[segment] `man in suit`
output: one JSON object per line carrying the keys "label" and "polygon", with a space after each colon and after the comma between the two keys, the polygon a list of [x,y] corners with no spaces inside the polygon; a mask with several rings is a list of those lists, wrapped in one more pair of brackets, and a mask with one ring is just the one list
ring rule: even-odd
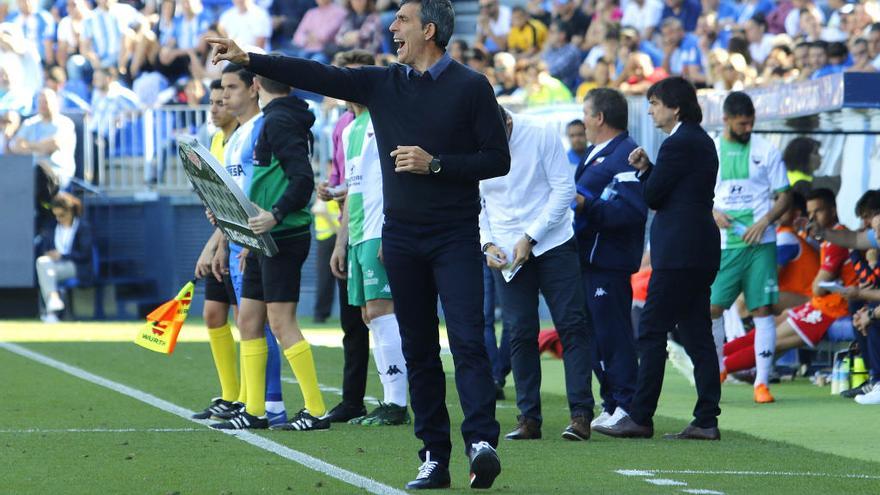
{"label": "man in suit", "polygon": [[651,248],[653,271],[646,302],[639,326],[639,365],[636,391],[627,416],[613,425],[596,426],[595,431],[614,437],[649,438],[653,436],[653,418],[661,390],[665,366],[667,334],[677,328],[677,334],[693,363],[698,398],[694,411],[695,419],[680,433],[665,436],[670,439],[697,439],[716,440],[720,438],[717,422],[720,396],[719,369],[712,336],[709,309],[710,288],[720,265],[720,236],[712,214],[715,180],[718,169],[718,160],[713,141],[699,125],[702,115],[693,85],[681,77],[671,77],[655,84],[648,90],[649,112],[657,127],[670,134],[659,149],[656,165],[651,164],[643,148],[635,149],[629,158],[645,185],[645,199],[648,206],[657,212],[651,228]]}
{"label": "man in suit", "polygon": [[592,426],[615,423],[626,415],[635,390],[637,366],[636,348],[631,316],[632,295],[631,274],[639,270],[643,250],[647,208],[644,198],[644,185],[636,176],[636,171],[628,162],[629,154],[638,147],[627,132],[628,112],[626,99],[618,90],[598,88],[587,93],[584,102],[584,121],[587,137],[593,145],[586,150],[585,159],[576,170],[575,178],[577,187],[575,229],[577,235],[587,311],[596,335],[593,367],[600,384],[600,392],[603,399],[603,412],[593,421]]}

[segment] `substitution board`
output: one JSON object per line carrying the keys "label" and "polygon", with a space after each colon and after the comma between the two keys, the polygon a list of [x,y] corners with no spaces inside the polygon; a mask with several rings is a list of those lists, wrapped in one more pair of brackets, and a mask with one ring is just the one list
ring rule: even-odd
{"label": "substitution board", "polygon": [[185,172],[204,205],[213,213],[219,227],[230,241],[268,256],[273,256],[279,250],[269,234],[255,234],[248,226],[248,218],[255,216],[259,213],[224,167],[216,159],[194,136],[182,136],[178,138],[179,152]]}

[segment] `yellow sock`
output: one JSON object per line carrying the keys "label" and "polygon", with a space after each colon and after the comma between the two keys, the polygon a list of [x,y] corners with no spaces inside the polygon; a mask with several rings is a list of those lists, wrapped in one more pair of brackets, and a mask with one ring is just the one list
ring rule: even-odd
{"label": "yellow sock", "polygon": [[244,352],[240,348],[239,357],[239,381],[240,385],[239,389],[237,402],[246,403],[247,399],[247,385]]}
{"label": "yellow sock", "polygon": [[209,328],[208,333],[210,346],[221,387],[221,398],[226,401],[234,401],[239,391],[239,382],[236,367],[236,356],[235,343],[232,334],[230,325],[228,324],[218,328]]}
{"label": "yellow sock", "polygon": [[265,382],[268,351],[267,345],[265,337],[255,339],[241,341],[241,352],[243,356],[243,360],[245,373],[245,379],[247,382],[247,392],[246,409],[249,414],[256,416],[263,416],[265,413]]}
{"label": "yellow sock", "polygon": [[284,350],[284,355],[288,360],[295,376],[300,386],[306,408],[312,416],[319,417],[326,413],[326,408],[320,391],[318,385],[315,365],[312,353],[308,342],[303,340]]}

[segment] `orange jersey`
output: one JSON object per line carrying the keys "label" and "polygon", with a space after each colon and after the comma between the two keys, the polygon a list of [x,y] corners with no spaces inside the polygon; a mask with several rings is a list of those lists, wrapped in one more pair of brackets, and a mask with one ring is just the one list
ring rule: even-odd
{"label": "orange jersey", "polygon": [[812,298],[812,283],[820,267],[820,258],[814,247],[808,243],[789,226],[779,226],[777,230],[777,244],[781,249],[785,243],[797,248],[797,255],[784,265],[779,268],[778,277],[779,291],[799,294]]}
{"label": "orange jersey", "polygon": [[[850,258],[848,249],[824,241],[821,245],[820,252],[821,265],[820,269],[837,275],[842,285],[847,287],[857,285],[858,277]],[[835,318],[839,318],[848,314],[848,305],[847,300],[837,293],[832,293],[821,296],[814,296],[810,303],[824,314]],[[846,228],[838,224],[833,228],[837,231]]]}

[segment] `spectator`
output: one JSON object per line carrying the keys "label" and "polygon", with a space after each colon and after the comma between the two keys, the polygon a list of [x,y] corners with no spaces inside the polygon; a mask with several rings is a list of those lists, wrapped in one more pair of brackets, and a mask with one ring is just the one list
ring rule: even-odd
{"label": "spectator", "polygon": [[[267,11],[250,0],[233,0],[234,5],[220,16],[218,23],[218,28],[221,34],[236,41],[240,45],[268,49],[268,42],[272,32],[271,20]],[[332,35],[326,39],[321,40],[322,44],[332,39]],[[342,11],[341,7],[336,7]]]}
{"label": "spectator", "polygon": [[868,38],[869,56],[872,60],[871,64],[873,65],[875,69],[880,70],[880,22],[876,22],[869,27]]}
{"label": "spectator", "polygon": [[758,66],[763,65],[774,45],[773,46],[775,36],[767,32],[768,26],[764,15],[759,13],[754,16],[745,23],[745,30],[746,38],[749,43],[749,51],[752,59]]}
{"label": "spectator", "polygon": [[815,6],[811,0],[792,0],[792,9],[786,17],[784,22],[785,32],[790,36],[795,37],[800,34],[803,34],[800,27],[800,17],[804,9],[806,9],[815,15],[820,25],[825,23],[825,18],[820,9]]}
{"label": "spectator", "polygon": [[325,51],[327,55],[331,55],[335,52],[354,49],[360,49],[374,54],[380,51],[382,46],[383,32],[380,18],[375,7],[375,0],[348,0],[348,12],[335,36],[335,44],[331,44]]}
{"label": "spectator", "polygon": [[567,155],[569,163],[576,167],[586,158],[587,142],[586,130],[584,122],[579,119],[575,119],[567,124],[566,129],[566,133],[569,143],[569,149]]}
{"label": "spectator", "polygon": [[814,139],[807,137],[796,137],[785,147],[782,157],[786,167],[789,182],[793,191],[797,192],[806,197],[810,190],[813,179],[813,175],[821,164],[821,156],[819,153],[820,143]]}
{"label": "spectator", "polygon": [[661,16],[661,28],[666,19],[673,17],[679,20],[684,30],[689,33],[695,30],[698,19],[702,11],[701,3],[697,0],[664,0],[664,7]]}
{"label": "spectator", "polygon": [[828,44],[826,42],[819,40],[809,44],[806,62],[802,72],[799,76],[799,80],[805,80],[814,79],[814,76],[819,70],[824,68],[827,64],[828,57],[827,54],[827,48]]}
{"label": "spectator", "polygon": [[[174,16],[171,22],[170,29],[163,29],[159,37],[161,46],[158,57],[159,71],[172,81],[191,72],[190,66],[198,64],[204,52],[200,52],[200,40],[203,34],[209,30],[209,16],[204,10],[201,0],[180,0],[180,13]],[[163,2],[163,7],[167,4]]]}
{"label": "spectator", "polygon": [[670,75],[679,75],[695,82],[705,82],[705,76],[701,53],[698,40],[693,34],[685,32],[682,23],[678,18],[671,17],[664,20],[661,27],[664,54],[663,69]]}
{"label": "spectator", "polygon": [[760,79],[763,84],[770,84],[776,82],[788,82],[793,74],[795,73],[793,63],[793,53],[788,45],[782,44],[773,47],[765,61],[763,70]]}
{"label": "spectator", "polygon": [[0,113],[7,114],[14,113],[18,116],[29,114],[32,106],[32,95],[26,89],[21,80],[21,71],[15,67],[15,60],[3,57],[3,62],[0,66]]}
{"label": "spectator", "polygon": [[649,57],[651,62],[655,67],[662,65],[663,59],[663,51],[647,38],[641,38],[637,31],[633,28],[629,27],[623,27],[620,31],[620,48],[627,50],[622,53],[619,62],[621,69],[626,63],[626,57],[633,53],[640,52],[645,54]]}
{"label": "spectator", "polygon": [[457,39],[450,42],[448,52],[451,58],[456,61],[463,64],[467,64],[466,55],[469,49],[467,41],[461,39]]}
{"label": "spectator", "polygon": [[38,114],[24,121],[21,129],[10,144],[10,150],[17,154],[33,154],[35,164],[39,162],[47,162],[58,179],[59,185],[62,189],[66,188],[74,175],[76,167],[74,159],[74,154],[76,146],[76,137],[74,123],[67,117],[60,114],[58,97],[54,90],[46,88],[41,91],[38,98]]}
{"label": "spectator", "polygon": [[516,100],[522,99],[529,105],[535,105],[557,103],[569,103],[572,99],[572,93],[563,82],[551,76],[543,62],[526,62],[522,65],[518,65],[517,77],[520,89],[511,96]]}
{"label": "spectator", "polygon": [[531,56],[537,53],[544,46],[547,36],[547,27],[539,20],[530,18],[526,10],[522,6],[517,6],[512,9],[511,18],[511,27],[507,39],[507,50],[512,53],[518,56]]}
{"label": "spectator", "polygon": [[516,76],[516,59],[511,53],[501,52],[494,55],[495,92],[497,97],[510,96],[519,89]]}
{"label": "spectator", "polygon": [[773,0],[744,0],[739,10],[739,14],[736,20],[736,24],[743,24],[757,14],[762,14],[767,17],[774,9],[774,4]]}
{"label": "spectator", "polygon": [[580,76],[584,81],[578,87],[576,91],[575,98],[578,103],[582,102],[588,92],[593,89],[608,87],[612,86],[612,74],[613,70],[612,63],[608,60],[603,58],[598,61],[591,71],[586,63],[582,64],[580,68]]}
{"label": "spectator", "polygon": [[500,0],[479,0],[480,12],[477,19],[477,27],[475,45],[483,47],[491,54],[507,49],[507,38],[511,29],[512,15],[511,8],[505,5],[500,5]]}
{"label": "spectator", "polygon": [[290,46],[281,49],[287,53],[305,58],[310,58],[326,62],[326,58],[323,53],[325,45],[333,40],[346,17],[346,10],[333,2],[333,0],[317,0],[317,6],[308,10],[299,25],[293,38]]}
{"label": "spectator", "polygon": [[93,14],[88,3],[84,0],[67,0],[67,15],[60,20],[57,27],[57,44],[55,54],[55,59],[58,65],[63,67],[66,66],[68,58],[72,55],[81,53],[81,38],[83,35],[84,21]]}
{"label": "spectator", "polygon": [[649,57],[645,53],[636,52],[630,54],[624,67],[621,79],[622,81],[619,88],[621,92],[627,95],[640,95],[645,94],[651,85],[669,76],[662,68],[655,69]]}
{"label": "spectator", "polygon": [[494,72],[492,69],[490,55],[483,49],[479,46],[475,46],[466,53],[467,65],[474,71],[484,74],[491,84],[495,85]]}
{"label": "spectator", "polygon": [[271,41],[273,47],[282,47],[291,40],[306,12],[315,6],[315,0],[279,0],[273,2],[269,8],[273,27],[273,33]]}
{"label": "spectator", "polygon": [[[43,70],[41,66],[39,55],[34,44],[28,42],[19,27],[11,23],[0,23],[0,64],[7,70],[7,76],[13,84],[9,88],[14,100],[20,97],[26,99],[23,110],[25,115],[29,115],[33,110],[34,95],[43,85]],[[0,102],[0,110],[5,106]]]}
{"label": "spectator", "polygon": [[54,63],[54,54],[55,22],[50,13],[38,7],[36,0],[17,0],[19,11],[8,16],[6,20],[18,26],[22,31],[26,40],[33,44],[37,50],[43,63],[48,67]]}
{"label": "spectator", "polygon": [[623,26],[631,27],[637,30],[640,36],[644,39],[651,39],[656,29],[660,23],[664,5],[660,0],[630,0],[625,5],[620,23]]}
{"label": "spectator", "polygon": [[701,0],[702,10],[701,15],[714,14],[717,23],[720,27],[725,28],[738,23],[741,7],[738,2],[734,2],[729,0]]}
{"label": "spectator", "polygon": [[806,71],[809,65],[809,49],[811,44],[805,41],[801,41],[794,45],[793,54],[793,58],[794,68],[797,72],[799,77]]}
{"label": "spectator", "polygon": [[561,81],[569,88],[573,88],[578,74],[578,70],[580,59],[580,52],[574,44],[569,43],[570,39],[563,23],[558,21],[554,21],[550,28],[546,45],[541,57],[546,64],[550,75]]}
{"label": "spectator", "polygon": [[43,232],[40,248],[41,255],[36,259],[36,268],[39,285],[46,312],[44,318],[45,322],[58,322],[57,313],[64,310],[65,305],[59,293],[58,283],[75,277],[82,282],[88,282],[93,278],[92,257],[93,242],[91,227],[82,217],[83,211],[82,203],[72,195],[61,192],[53,198],[51,205],[52,212],[58,224]]}
{"label": "spectator", "polygon": [[852,72],[874,72],[877,70],[872,64],[869,55],[869,42],[864,38],[856,38],[851,42],[850,55],[851,53],[853,64],[845,71]]}
{"label": "spectator", "polygon": [[820,50],[815,51],[817,56],[815,63],[816,70],[811,74],[810,79],[816,79],[828,75],[845,71],[848,55],[848,51],[845,44],[838,42],[833,42],[824,46],[828,47],[823,51],[826,55],[824,64],[819,63],[822,59]]}
{"label": "spectator", "polygon": [[[135,93],[118,82],[115,72],[111,69],[96,69],[93,75],[93,93],[91,99],[91,112],[88,127],[88,131],[92,133],[94,137],[93,143],[96,148],[93,152],[93,156],[97,161],[102,155],[106,156],[112,150],[108,149],[107,142],[112,132],[116,132],[123,120],[131,119],[140,106],[139,98]],[[103,155],[99,152],[103,148]]]}
{"label": "spectator", "polygon": [[545,26],[550,24],[553,19],[553,15],[545,7],[551,7],[551,10],[555,10],[554,5],[554,1],[536,0],[527,0],[524,7],[531,18],[535,19],[543,23]]}
{"label": "spectator", "polygon": [[584,36],[591,24],[591,21],[578,6],[574,0],[552,0],[554,13],[553,16],[553,22],[559,22],[572,44],[576,45],[580,45],[583,40]]}
{"label": "spectator", "polygon": [[742,55],[737,53],[732,53],[721,67],[721,76],[720,80],[716,81],[714,87],[716,89],[730,91],[740,91],[744,89],[751,80],[749,74],[751,70]]}
{"label": "spectator", "polygon": [[142,15],[130,6],[126,4],[120,4],[115,0],[98,0],[91,16],[83,19],[82,34],[80,38],[80,51],[89,61],[93,69],[114,67],[115,68],[123,67],[126,54],[123,47],[124,34],[132,23],[139,23],[142,19]]}

